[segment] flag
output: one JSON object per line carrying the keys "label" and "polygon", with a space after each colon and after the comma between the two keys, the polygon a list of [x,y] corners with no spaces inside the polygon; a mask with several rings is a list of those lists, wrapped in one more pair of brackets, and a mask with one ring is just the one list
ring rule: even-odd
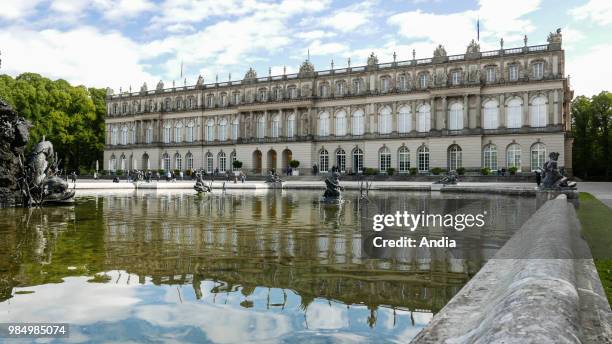
{"label": "flag", "polygon": [[477,41],[479,41],[480,26],[479,22],[479,18],[478,17],[477,24]]}

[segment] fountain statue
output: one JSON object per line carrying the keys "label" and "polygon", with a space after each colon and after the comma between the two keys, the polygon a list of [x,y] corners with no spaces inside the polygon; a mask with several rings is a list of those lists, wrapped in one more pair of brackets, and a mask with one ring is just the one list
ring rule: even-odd
{"label": "fountain statue", "polygon": [[335,203],[341,201],[341,191],[345,189],[340,185],[340,181],[339,176],[341,175],[337,172],[333,172],[329,178],[325,179],[326,189],[323,196],[322,202],[329,203]]}
{"label": "fountain statue", "polygon": [[4,102],[0,100],[0,206],[11,206],[17,204],[22,203],[22,196],[21,191],[18,185],[18,176],[22,168],[22,160],[20,160],[24,153],[29,140],[29,131],[31,124],[13,110]]}
{"label": "fountain statue", "polygon": [[576,182],[569,181],[563,169],[558,169],[558,164],[559,152],[551,152],[549,155],[549,160],[543,164],[542,183],[539,189],[548,190],[576,190]]}
{"label": "fountain statue", "polygon": [[458,176],[457,172],[453,170],[451,170],[447,175],[443,177],[439,180],[433,183],[436,184],[451,185],[455,185],[457,184]]}
{"label": "fountain statue", "polygon": [[212,191],[212,187],[208,185],[206,185],[203,179],[203,175],[201,171],[197,171],[196,174],[196,182],[194,186],[194,189],[199,193],[206,192],[210,192]]}
{"label": "fountain statue", "polygon": [[266,177],[265,182],[268,183],[281,183],[283,182],[279,175],[274,171],[269,171],[268,175]]}

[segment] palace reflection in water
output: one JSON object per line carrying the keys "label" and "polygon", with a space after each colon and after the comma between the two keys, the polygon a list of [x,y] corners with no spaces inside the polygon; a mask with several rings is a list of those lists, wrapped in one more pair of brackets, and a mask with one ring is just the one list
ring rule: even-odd
{"label": "palace reflection in water", "polygon": [[[77,337],[97,341],[109,341],[126,338],[155,341],[166,338],[184,341],[234,342],[241,341],[298,341],[315,333],[329,340],[364,341],[405,341],[415,335],[479,269],[482,265],[535,210],[535,199],[503,196],[414,193],[371,193],[371,202],[364,204],[356,194],[347,193],[347,201],[340,207],[318,204],[320,192],[297,191],[251,192],[221,193],[201,197],[188,193],[118,193],[81,195],[75,207],[35,209],[0,209],[0,251],[0,321],[62,321],[72,323]],[[389,209],[431,213],[478,212],[485,210],[490,214],[486,234],[458,253],[439,249],[408,251],[378,259],[369,259],[362,249],[362,228],[375,212]],[[104,329],[122,333],[117,338]]]}

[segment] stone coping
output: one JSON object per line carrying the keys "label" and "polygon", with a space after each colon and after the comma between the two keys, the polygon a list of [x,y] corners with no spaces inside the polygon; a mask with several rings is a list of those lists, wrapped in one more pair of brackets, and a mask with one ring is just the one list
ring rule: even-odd
{"label": "stone coping", "polygon": [[573,207],[563,194],[554,199],[546,202],[509,240],[451,300],[410,343],[612,343],[612,313],[592,260],[588,246],[580,234],[580,224]]}

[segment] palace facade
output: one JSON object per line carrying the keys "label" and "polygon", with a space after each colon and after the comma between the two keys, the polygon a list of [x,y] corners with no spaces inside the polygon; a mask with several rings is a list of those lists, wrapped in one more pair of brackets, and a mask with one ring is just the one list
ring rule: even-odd
{"label": "palace facade", "polygon": [[435,167],[452,170],[462,167],[469,171],[484,168],[495,170],[514,167],[525,173],[542,166],[550,152],[560,152],[559,165],[571,172],[570,103],[573,95],[566,77],[560,30],[549,35],[547,45],[528,46],[526,37],[524,47],[504,49],[502,40],[500,50],[481,52],[478,44],[472,40],[464,54],[449,56],[440,44],[430,58],[410,60],[380,63],[373,53],[365,65],[345,68],[317,71],[308,59],[302,64],[297,74],[261,77],[251,68],[242,80],[205,84],[202,77],[192,86],[165,88],[160,80],[155,90],[148,90],[145,83],[139,92],[122,92],[116,95],[108,88],[104,170],[144,169],[225,171],[231,169],[234,159],[243,162],[242,170],[251,173],[264,174],[271,169],[283,170],[291,160],[299,160],[301,173],[310,173],[315,163],[321,172],[330,171],[333,165],[348,173],[374,167],[384,174],[390,167],[401,173],[407,173],[412,168],[424,174]]}

